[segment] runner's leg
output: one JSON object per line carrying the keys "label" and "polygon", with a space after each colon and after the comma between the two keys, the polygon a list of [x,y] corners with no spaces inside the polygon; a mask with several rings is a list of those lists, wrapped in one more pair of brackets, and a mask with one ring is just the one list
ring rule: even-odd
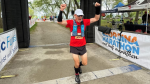
{"label": "runner's leg", "polygon": [[73,54],[73,57],[75,65],[74,64],[75,75],[76,77],[75,76],[75,81],[78,83],[80,83],[79,72],[79,56],[75,54]]}
{"label": "runner's leg", "polygon": [[75,68],[79,68],[79,56],[76,54],[72,54],[73,56],[74,61],[75,65],[74,64]]}
{"label": "runner's leg", "polygon": [[[83,64],[84,66],[87,65],[87,53],[85,53],[85,54],[81,56],[82,62],[80,63],[81,67]],[[81,65],[81,63],[82,63],[82,64]]]}
{"label": "runner's leg", "polygon": [[81,66],[83,66],[87,65],[87,53],[86,53],[82,55],[81,56],[82,61],[80,62],[79,69],[79,73],[82,74],[82,71]]}

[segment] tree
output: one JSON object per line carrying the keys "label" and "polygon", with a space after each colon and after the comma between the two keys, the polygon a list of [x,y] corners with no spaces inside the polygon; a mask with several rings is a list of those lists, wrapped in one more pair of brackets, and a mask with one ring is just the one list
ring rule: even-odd
{"label": "tree", "polygon": [[[135,21],[138,21],[139,13],[139,11],[137,11],[136,14]],[[133,1],[135,0],[128,0],[128,4],[132,2]],[[130,15],[130,12],[127,14]]]}
{"label": "tree", "polygon": [[[134,0],[127,0],[128,4],[132,2]],[[128,12],[128,16],[130,16],[130,12]]]}
{"label": "tree", "polygon": [[77,3],[81,1],[79,0],[74,0],[75,3],[78,9],[80,8],[79,3]]}
{"label": "tree", "polygon": [[29,14],[30,16],[34,16],[34,10],[29,7]]}
{"label": "tree", "polygon": [[120,2],[124,4],[126,4],[122,1],[124,0],[114,0],[116,1],[112,0],[114,1],[113,6],[114,7]]}
{"label": "tree", "polygon": [[129,16],[130,17],[135,17],[136,16],[136,12],[131,12]]}
{"label": "tree", "polygon": [[31,7],[29,8],[34,9],[34,7],[31,2],[28,2],[28,7]]}
{"label": "tree", "polygon": [[79,4],[80,0],[34,0],[33,4],[34,8],[38,9],[40,11],[44,12],[45,14],[49,14],[56,15],[59,11],[60,5],[63,3],[67,4],[67,8],[63,11],[64,16],[65,14],[66,19],[68,19],[68,14],[69,16],[70,11],[74,9],[75,11],[75,9],[80,7]]}
{"label": "tree", "polygon": [[106,7],[107,9],[105,10],[108,10],[113,8],[120,2],[124,4],[127,4],[123,2],[125,1],[124,0],[102,0],[102,5]]}
{"label": "tree", "polygon": [[135,20],[137,23],[139,15],[139,11],[137,11],[136,14]]}
{"label": "tree", "polygon": [[109,3],[113,1],[114,0],[102,0],[102,4],[106,9],[107,10],[112,9],[112,3]]}
{"label": "tree", "polygon": [[132,2],[134,0],[128,0],[128,4]]}

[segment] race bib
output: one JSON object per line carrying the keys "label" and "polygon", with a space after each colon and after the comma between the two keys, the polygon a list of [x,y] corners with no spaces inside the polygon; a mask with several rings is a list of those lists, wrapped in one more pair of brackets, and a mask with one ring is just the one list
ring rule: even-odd
{"label": "race bib", "polygon": [[[83,39],[83,36],[82,38],[81,33],[77,33],[77,36],[75,36],[75,39]],[[71,36],[73,36],[72,33],[71,31]]]}
{"label": "race bib", "polygon": [[75,39],[82,39],[84,38],[80,35],[81,36],[75,36]]}
{"label": "race bib", "polygon": [[75,39],[83,39],[83,36],[82,38],[81,33],[77,33],[77,36],[75,36]]}

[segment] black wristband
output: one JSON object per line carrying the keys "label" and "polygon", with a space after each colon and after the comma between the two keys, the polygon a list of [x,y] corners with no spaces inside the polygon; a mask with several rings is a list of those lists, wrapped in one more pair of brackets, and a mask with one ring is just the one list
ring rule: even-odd
{"label": "black wristband", "polygon": [[100,6],[96,7],[95,6],[95,11],[96,9],[95,14],[98,15],[100,14]]}
{"label": "black wristband", "polygon": [[57,21],[60,22],[62,22],[62,11],[60,11],[59,14]]}

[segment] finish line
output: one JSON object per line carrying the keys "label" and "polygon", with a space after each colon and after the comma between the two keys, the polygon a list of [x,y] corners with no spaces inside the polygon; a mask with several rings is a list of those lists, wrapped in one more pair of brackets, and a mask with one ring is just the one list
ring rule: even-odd
{"label": "finish line", "polygon": [[[71,43],[60,43],[56,44],[50,44],[38,45],[30,45],[29,48],[42,47],[55,46],[65,45],[69,45]],[[94,44],[92,43],[85,43],[88,44]]]}
{"label": "finish line", "polygon": [[[82,82],[89,81],[101,78],[115,75],[120,74],[126,73],[129,72],[136,71],[141,69],[143,69],[133,64],[130,65],[121,67],[112,68],[103,70],[96,71],[84,73],[83,72],[80,76],[80,81]],[[61,78],[56,79],[42,82],[36,83],[33,84],[75,84],[76,83],[75,80],[75,76],[76,75],[72,76]]]}

